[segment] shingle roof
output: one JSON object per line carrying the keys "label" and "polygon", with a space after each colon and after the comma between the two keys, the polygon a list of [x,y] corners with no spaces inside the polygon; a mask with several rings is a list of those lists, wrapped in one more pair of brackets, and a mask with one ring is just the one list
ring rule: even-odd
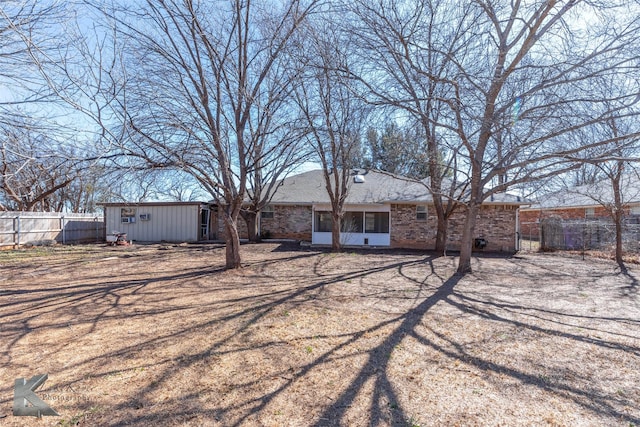
{"label": "shingle roof", "polygon": [[[364,183],[355,183],[352,177],[349,182],[349,189],[346,204],[366,204],[399,201],[430,202],[431,198],[425,186],[405,179],[388,174],[374,171],[359,171],[364,178]],[[326,188],[322,170],[314,170],[284,179],[277,189],[270,203],[277,204],[301,204],[330,203]]]}
{"label": "shingle roof", "polygon": [[[349,182],[350,185],[346,202],[348,204],[414,203],[428,203],[433,200],[426,184],[414,182],[407,178],[379,171],[370,170],[356,172],[364,177],[364,183],[355,183],[352,177]],[[278,187],[272,199],[271,204],[307,204],[330,203],[326,188],[322,170],[314,170],[285,178]],[[493,200],[487,200],[487,203],[516,204],[525,204],[516,196],[503,193],[494,195]]]}
{"label": "shingle roof", "polygon": [[[600,205],[614,203],[614,196],[610,180],[603,180],[596,183],[578,186],[548,194],[536,201],[531,207],[531,209],[546,209],[597,206]],[[623,203],[628,204],[636,204],[640,203],[640,182],[635,176],[624,176],[621,182],[621,191],[623,198]]]}

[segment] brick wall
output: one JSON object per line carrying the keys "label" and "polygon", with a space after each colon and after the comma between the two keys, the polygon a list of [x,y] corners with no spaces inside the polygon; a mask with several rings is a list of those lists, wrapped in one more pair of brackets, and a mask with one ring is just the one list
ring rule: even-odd
{"label": "brick wall", "polygon": [[[307,241],[311,241],[312,233],[311,222],[312,214],[312,210],[311,206],[274,206],[274,217],[270,219],[266,218],[261,218],[261,228],[263,235],[268,232],[270,238],[285,239],[291,239]],[[212,229],[211,233],[217,240],[224,240],[224,221],[222,215],[218,212],[213,212],[211,225]],[[238,217],[238,228],[241,240],[248,237],[246,222],[242,217]]]}
{"label": "brick wall", "polygon": [[[483,238],[487,241],[486,251],[514,252],[516,248],[516,206],[509,206],[490,205],[481,207],[476,223],[474,238]],[[449,226],[461,235],[463,218],[458,228],[453,223]]]}
{"label": "brick wall", "polygon": [[397,248],[429,249],[433,249],[435,245],[436,223],[432,207],[427,207],[427,219],[420,221],[416,219],[416,205],[392,204],[390,214],[391,226],[390,230],[391,234],[391,246]]}
{"label": "brick wall", "polygon": [[[416,221],[416,205],[407,205],[393,204],[391,208],[391,246],[400,248],[435,249],[437,218],[433,207],[429,205],[427,221]],[[492,205],[481,207],[476,223],[474,238],[485,238],[487,245],[484,251],[491,251],[514,252],[516,247],[515,239],[516,221],[516,207]],[[460,207],[450,217],[449,222],[447,250],[459,250],[465,218],[465,207]]]}
{"label": "brick wall", "polygon": [[[225,240],[225,229],[223,215],[220,207],[212,207],[211,215],[210,232],[209,234],[211,239],[216,240]],[[238,218],[237,224],[241,240],[242,239],[248,239],[248,233],[247,229],[246,222],[240,215]]]}
{"label": "brick wall", "polygon": [[[421,221],[416,219],[416,205],[410,204],[392,204],[390,213],[391,223],[391,247],[433,250],[435,246],[437,220],[433,206],[427,207],[427,219]],[[516,208],[509,206],[483,206],[480,211],[476,224],[476,230],[474,238],[483,238],[488,242],[485,251],[493,251],[514,252],[515,248]],[[261,228],[263,233],[269,232],[270,238],[291,239],[306,241],[312,241],[312,206],[274,206],[274,218],[261,218]],[[464,207],[460,207],[450,218],[447,249],[452,250],[459,250],[465,216]],[[224,225],[219,214],[218,219],[213,225],[217,224],[217,235],[219,239],[223,238]],[[243,219],[239,219],[239,227],[242,238],[246,238],[246,225]]]}
{"label": "brick wall", "polygon": [[312,235],[312,206],[273,206],[274,210],[274,217],[270,219],[266,218],[261,218],[261,227],[263,234],[268,233],[270,238],[283,239],[291,239],[307,241],[311,241]]}

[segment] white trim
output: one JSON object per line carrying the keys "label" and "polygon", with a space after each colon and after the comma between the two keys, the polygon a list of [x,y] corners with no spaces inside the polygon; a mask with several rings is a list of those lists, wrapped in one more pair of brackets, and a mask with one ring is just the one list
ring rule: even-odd
{"label": "white trim", "polygon": [[520,249],[519,245],[520,241],[520,226],[519,209],[516,209],[515,226],[515,245],[514,247],[516,251],[519,251]]}
{"label": "white trim", "polygon": [[[391,209],[390,204],[345,204],[344,207],[345,212],[353,211],[360,212],[368,211],[369,212],[390,212]],[[312,204],[312,210],[331,211],[332,209],[330,204]]]}

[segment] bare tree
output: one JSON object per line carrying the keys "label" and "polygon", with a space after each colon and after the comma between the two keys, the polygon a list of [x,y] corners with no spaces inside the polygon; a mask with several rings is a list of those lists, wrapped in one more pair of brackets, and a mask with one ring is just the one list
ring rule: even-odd
{"label": "bare tree", "polygon": [[[32,59],[31,48],[36,45],[44,52],[51,52],[58,51],[63,45],[60,28],[60,24],[64,22],[66,9],[64,4],[39,2],[3,2],[0,12],[0,81],[11,87],[11,91],[4,92],[0,97],[0,124],[12,126],[17,122],[22,121],[35,111],[26,111],[30,105],[49,103],[53,100],[52,94],[48,87],[44,84],[38,71],[38,64]],[[38,110],[38,114],[42,116],[42,112]]]}
{"label": "bare tree", "polygon": [[[611,187],[614,198],[612,203],[605,204],[609,209],[610,214],[614,222],[616,238],[615,255],[616,263],[623,269],[625,269],[623,255],[623,224],[625,204],[623,191],[626,186],[624,180],[632,180],[637,181],[639,178],[637,171],[628,170],[625,177],[625,161],[620,159],[610,162],[602,162],[599,166],[604,172],[611,185]],[[615,124],[612,131],[616,132]]]}
{"label": "bare tree", "polygon": [[[391,79],[396,85],[386,85],[393,90],[380,90],[383,85],[374,81],[368,85],[380,103],[397,106],[424,120],[425,130],[433,129],[432,136],[441,136],[450,154],[448,160],[456,159],[456,181],[461,177],[468,185],[462,193],[452,195],[456,201],[464,203],[466,210],[458,273],[471,272],[472,241],[481,203],[492,195],[531,181],[575,169],[579,165],[571,160],[593,147],[609,145],[635,136],[627,134],[571,145],[572,135],[589,126],[617,117],[626,117],[638,114],[631,107],[638,102],[638,54],[634,47],[640,36],[637,6],[631,2],[611,2],[606,5],[584,1],[559,2],[555,1],[497,3],[483,0],[474,0],[456,3],[441,1],[408,2],[379,0],[374,6],[362,1],[356,11],[367,32],[363,43],[373,39],[385,48],[374,50],[378,63],[385,64],[382,80]],[[604,93],[594,90],[604,76],[617,75],[628,83],[626,93]],[[587,26],[580,18],[585,16],[591,17]],[[438,139],[433,137],[433,148],[437,147]]]}
{"label": "bare tree", "polygon": [[233,0],[227,3],[186,1],[148,2],[107,11],[100,2],[95,5],[109,18],[122,45],[123,63],[127,71],[124,95],[119,98],[121,121],[127,137],[120,147],[121,153],[138,160],[141,167],[182,170],[195,178],[218,202],[224,220],[227,268],[239,268],[241,263],[237,220],[245,201],[250,174],[262,165],[266,151],[256,155],[256,147],[264,142],[265,135],[258,130],[260,112],[270,112],[281,98],[269,98],[267,85],[277,68],[278,62],[298,28],[315,6],[317,1],[292,0],[268,5],[250,1]]}
{"label": "bare tree", "polygon": [[[68,21],[68,6],[62,3],[38,2],[5,2],[0,9],[0,80],[12,90],[0,93],[0,188],[2,209],[33,210],[61,210],[65,208],[63,192],[69,192],[73,183],[85,168],[77,158],[76,147],[81,144],[60,120],[66,113],[54,91],[49,86],[40,71],[55,64],[51,57],[65,48],[64,24]],[[34,56],[35,51],[42,53],[39,57]]]}
{"label": "bare tree", "polygon": [[[617,75],[622,78],[637,72],[638,52],[628,47],[635,44],[640,36],[638,16],[623,15],[625,1],[595,10],[588,2],[558,2],[548,1],[537,3],[514,2],[510,5],[497,5],[477,0],[482,26],[476,26],[477,44],[474,48],[478,54],[459,61],[459,72],[454,85],[455,103],[450,103],[455,120],[449,125],[459,135],[469,165],[470,187],[458,272],[463,273],[471,270],[472,239],[480,204],[491,195],[523,182],[575,168],[575,163],[566,163],[567,158],[597,146],[609,146],[634,136],[628,134],[587,141],[575,146],[566,144],[572,135],[587,127],[610,119],[638,114],[631,107],[637,103],[639,91],[638,81],[631,83],[624,94],[613,92],[604,94],[594,89],[601,83],[604,76]],[[591,22],[588,29],[582,29],[577,17],[591,12],[600,13],[600,20]],[[500,138],[509,143],[498,146],[494,135],[508,133],[510,138]],[[505,120],[505,116],[511,116],[512,120]]]}
{"label": "bare tree", "polygon": [[347,197],[352,177],[352,169],[360,159],[361,143],[361,136],[366,116],[366,109],[355,88],[355,84],[349,77],[351,67],[350,52],[345,48],[348,44],[335,24],[326,20],[317,20],[305,27],[305,44],[301,52],[301,61],[308,70],[296,86],[295,95],[300,109],[309,129],[309,140],[322,166],[325,185],[331,205],[332,227],[332,251],[339,251],[341,247],[340,235],[344,210],[344,204]]}
{"label": "bare tree", "polygon": [[294,101],[293,86],[303,71],[292,55],[288,55],[275,64],[258,96],[254,111],[248,125],[250,138],[247,160],[247,201],[240,213],[246,221],[249,241],[260,242],[259,217],[261,211],[271,200],[279,183],[296,167],[308,158],[311,153],[308,146],[304,141],[307,130],[304,122],[300,120]]}
{"label": "bare tree", "polygon": [[54,140],[30,128],[23,122],[20,126],[8,127],[2,127],[0,131],[0,191],[4,197],[4,209],[23,211],[61,211],[63,206],[54,202],[55,196],[70,185],[81,171],[80,165]]}
{"label": "bare tree", "polygon": [[[612,117],[611,119],[597,123],[583,130],[582,137],[591,140],[599,140],[608,139],[614,141],[610,144],[590,150],[581,157],[573,159],[581,165],[581,170],[585,166],[589,166],[599,171],[600,180],[589,182],[580,186],[568,188],[564,190],[576,193],[589,198],[603,207],[608,213],[614,223],[616,244],[614,253],[615,259],[620,268],[625,271],[624,259],[623,234],[625,211],[628,207],[628,202],[639,197],[636,183],[640,178],[638,167],[640,160],[640,145],[637,138],[628,139],[620,138],[622,135],[637,134],[640,128],[635,117],[628,120],[618,117]],[[603,85],[611,92],[617,90],[609,85]]]}
{"label": "bare tree", "polygon": [[447,109],[452,97],[452,69],[455,69],[457,57],[466,53],[474,37],[465,30],[475,21],[477,14],[469,4],[439,0],[412,2],[394,0],[356,1],[352,8],[356,23],[351,30],[352,37],[357,41],[359,48],[356,52],[368,65],[362,75],[352,75],[367,86],[369,103],[403,113],[421,129],[421,137],[425,142],[426,150],[413,151],[414,156],[425,151],[424,167],[430,179],[427,189],[431,193],[437,218],[437,227],[435,249],[444,253],[447,242],[448,220],[456,208],[465,187],[460,185],[456,163],[458,159],[459,145],[450,131],[439,125],[446,120]]}

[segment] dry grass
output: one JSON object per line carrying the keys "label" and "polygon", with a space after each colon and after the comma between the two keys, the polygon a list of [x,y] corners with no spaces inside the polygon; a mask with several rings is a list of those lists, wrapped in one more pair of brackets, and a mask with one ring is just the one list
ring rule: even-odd
{"label": "dry grass", "polygon": [[[273,244],[243,246],[244,270],[223,272],[224,250],[216,246],[106,248],[97,246],[34,249],[22,252],[0,251],[0,424],[11,426],[54,425],[106,426],[110,425],[263,426],[385,425],[404,426],[542,425],[559,426],[640,425],[640,301],[637,266],[631,265],[625,275],[611,261],[549,254],[528,254],[513,258],[485,257],[474,259],[474,273],[463,278],[453,275],[456,259],[415,252],[372,252],[333,254]],[[50,378],[37,394],[61,414],[41,421],[12,416],[13,381],[46,372]]]}

